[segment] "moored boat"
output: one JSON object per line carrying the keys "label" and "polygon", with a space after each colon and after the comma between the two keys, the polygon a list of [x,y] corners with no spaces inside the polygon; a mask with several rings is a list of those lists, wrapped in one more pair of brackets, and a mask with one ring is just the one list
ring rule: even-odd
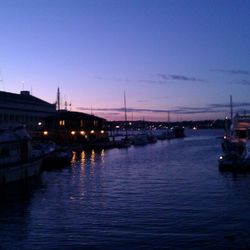
{"label": "moored boat", "polygon": [[44,170],[49,170],[62,168],[68,166],[70,166],[73,154],[72,150],[65,148],[58,148],[52,152],[45,157],[42,163],[41,169]]}
{"label": "moored boat", "polygon": [[0,184],[5,184],[29,178],[29,177],[38,176],[40,171],[40,167],[42,162],[43,156],[41,152],[37,150],[32,150],[31,138],[24,126],[16,126],[14,127],[4,128],[0,130]]}
{"label": "moored boat", "polygon": [[140,134],[135,134],[132,140],[132,144],[135,145],[141,146],[142,145],[146,145],[148,142],[148,135],[145,133],[138,133]]}
{"label": "moored boat", "polygon": [[230,130],[225,136],[222,144],[222,148],[223,154],[219,158],[219,166],[220,170],[250,170],[250,115],[239,115],[237,114],[234,118],[231,125]]}

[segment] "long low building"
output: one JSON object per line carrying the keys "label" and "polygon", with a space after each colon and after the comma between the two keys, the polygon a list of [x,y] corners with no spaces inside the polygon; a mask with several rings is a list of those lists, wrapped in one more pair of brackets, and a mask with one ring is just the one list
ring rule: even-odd
{"label": "long low building", "polygon": [[79,143],[83,143],[101,141],[108,141],[108,134],[105,128],[106,124],[106,120],[102,118],[84,113],[78,112],[74,112],[65,110],[61,110],[45,118],[43,123],[40,128],[40,137],[46,138],[50,139],[59,143],[70,143],[74,142]]}
{"label": "long low building", "polygon": [[51,104],[32,95],[31,95],[29,91],[22,91],[18,94],[0,91],[0,127],[13,126],[11,125],[21,124],[25,125],[33,137],[46,138],[59,142],[71,143],[72,142],[86,142],[101,141],[109,139],[105,128],[106,120],[102,118],[84,113],[67,111],[68,110],[56,110],[56,104]]}
{"label": "long low building", "polygon": [[51,104],[32,95],[31,95],[29,91],[22,91],[18,94],[0,91],[0,126],[6,126],[16,124],[22,124],[26,125],[27,129],[31,131],[38,129],[38,124],[46,117],[56,112],[56,104]]}

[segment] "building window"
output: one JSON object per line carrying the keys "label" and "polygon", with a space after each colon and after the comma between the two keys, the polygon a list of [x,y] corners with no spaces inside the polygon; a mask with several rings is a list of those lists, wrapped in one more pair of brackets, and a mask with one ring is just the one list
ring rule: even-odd
{"label": "building window", "polygon": [[80,127],[84,127],[84,120],[80,120]]}
{"label": "building window", "polygon": [[59,120],[59,125],[61,126],[65,126],[65,120]]}
{"label": "building window", "polygon": [[4,114],[4,121],[7,122],[9,117],[8,116],[7,114]]}

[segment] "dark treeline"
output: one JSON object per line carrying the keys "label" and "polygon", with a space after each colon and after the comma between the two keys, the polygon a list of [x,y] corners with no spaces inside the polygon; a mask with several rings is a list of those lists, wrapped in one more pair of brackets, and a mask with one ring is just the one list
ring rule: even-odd
{"label": "dark treeline", "polygon": [[160,122],[144,121],[140,120],[136,121],[126,121],[128,122],[122,121],[108,121],[107,123],[107,127],[109,130],[120,129],[127,129],[131,130],[144,129],[151,129],[156,128],[154,129],[169,128],[179,126],[187,128],[194,128],[194,127],[198,129],[206,129],[211,128],[209,129],[225,128],[225,120],[221,120],[217,119],[219,120],[211,120],[191,121],[171,122]]}

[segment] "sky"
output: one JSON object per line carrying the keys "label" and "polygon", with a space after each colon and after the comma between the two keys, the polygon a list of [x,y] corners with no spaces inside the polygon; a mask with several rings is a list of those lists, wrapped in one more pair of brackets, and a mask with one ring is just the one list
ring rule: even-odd
{"label": "sky", "polygon": [[233,98],[234,112],[241,112],[250,108],[250,0],[94,0],[0,0],[1,13],[0,18],[0,91],[18,93],[23,90],[29,90],[35,96],[51,103],[56,101],[57,88],[60,88],[62,106],[65,102],[71,103],[70,110],[93,114],[109,120],[124,120],[124,92],[125,94],[128,120],[171,121],[217,119],[222,119],[230,115],[230,94]]}

